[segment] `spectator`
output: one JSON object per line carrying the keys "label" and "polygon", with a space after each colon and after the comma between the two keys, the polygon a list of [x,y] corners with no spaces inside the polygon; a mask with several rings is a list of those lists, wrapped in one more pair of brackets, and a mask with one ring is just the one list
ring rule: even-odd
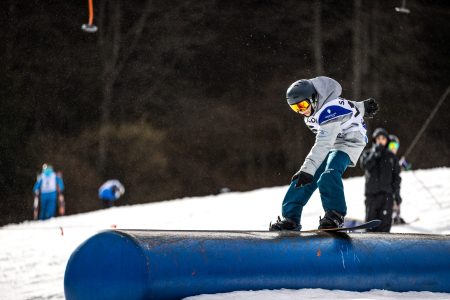
{"label": "spectator", "polygon": [[[392,152],[396,155],[397,155],[398,149],[400,145],[400,143],[398,137],[394,135],[389,135],[390,140],[388,148]],[[399,160],[399,163],[402,170],[411,170],[412,166],[409,162],[408,163],[403,155]]]}
{"label": "spectator", "polygon": [[100,199],[102,200],[104,208],[108,208],[113,206],[115,201],[119,199],[125,192],[125,188],[124,187],[119,180],[114,179],[106,181],[104,184],[103,183],[99,189],[98,194]]}
{"label": "spectator", "polygon": [[387,131],[381,128],[377,128],[373,134],[373,144],[372,148],[364,151],[360,159],[360,165],[365,171],[365,180],[366,178],[365,189],[366,221],[379,218],[382,222],[379,226],[367,231],[389,232],[392,224],[392,219],[394,195],[399,195],[401,178],[400,177],[400,169],[399,162],[395,154],[387,150],[389,142],[389,137]]}
{"label": "spectator", "polygon": [[64,184],[62,178],[58,176],[50,165],[44,164],[42,168],[42,173],[38,177],[33,189],[34,195],[34,205],[33,219],[45,220],[56,216],[57,212],[58,203],[59,201],[59,214],[64,216],[64,197],[63,193],[64,189]]}
{"label": "spectator", "polygon": [[[394,196],[393,215],[393,224],[404,224],[406,223],[402,217],[401,219],[400,212],[400,205],[402,201],[402,199],[400,195],[400,189],[399,187],[398,193],[393,195]],[[393,154],[397,155],[397,154],[400,144],[399,138],[397,136],[390,134],[389,137],[389,141],[388,148]],[[402,167],[401,162],[399,161],[400,166],[402,170]]]}

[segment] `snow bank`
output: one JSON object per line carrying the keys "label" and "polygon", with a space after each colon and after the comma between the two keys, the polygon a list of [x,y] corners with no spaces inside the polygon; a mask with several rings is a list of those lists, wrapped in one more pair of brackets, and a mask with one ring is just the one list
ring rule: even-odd
{"label": "snow bank", "polygon": [[[280,213],[280,205],[287,186],[266,188],[244,193],[234,192],[213,196],[189,198],[150,204],[120,207],[77,215],[62,217],[44,221],[36,221],[13,224],[0,228],[0,293],[2,299],[63,298],[63,280],[66,264],[72,252],[86,239],[102,230],[114,227],[125,229],[170,229],[247,230],[267,230],[269,221],[274,220]],[[415,221],[412,225],[394,226],[391,232],[450,234],[450,167],[402,173],[402,216],[407,221]],[[364,219],[364,177],[355,177],[344,181],[349,217],[360,219]],[[323,214],[318,193],[315,193],[304,210],[302,225],[305,230],[317,227],[319,216]],[[347,292],[337,292],[330,298],[352,299]],[[258,295],[263,292],[247,292],[247,299],[255,298],[264,299]],[[384,299],[399,299],[403,294],[394,293],[393,297]],[[354,298],[367,298],[370,293],[359,294]],[[234,299],[235,295],[220,295],[229,299]],[[309,297],[317,296],[314,292],[308,291]],[[92,201],[100,201],[93,194]],[[428,293],[420,298],[429,298]],[[280,290],[280,296],[287,291]],[[307,293],[302,290],[293,293]],[[319,296],[325,291],[319,291]],[[444,294],[448,299],[450,294]],[[66,205],[70,205],[69,198]]]}

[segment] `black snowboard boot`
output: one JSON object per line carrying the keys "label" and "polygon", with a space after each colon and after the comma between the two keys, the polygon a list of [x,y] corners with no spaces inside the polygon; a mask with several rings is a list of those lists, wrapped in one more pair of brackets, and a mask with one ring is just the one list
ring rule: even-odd
{"label": "black snowboard boot", "polygon": [[281,231],[285,230],[292,231],[300,231],[301,229],[301,225],[299,225],[294,221],[288,218],[284,218],[282,221],[278,215],[277,221],[274,224],[270,223],[269,227],[269,231]]}
{"label": "black snowboard boot", "polygon": [[339,228],[343,226],[344,220],[344,216],[343,216],[339,213],[333,210],[326,212],[324,218],[320,218],[319,225],[318,229],[337,228]]}

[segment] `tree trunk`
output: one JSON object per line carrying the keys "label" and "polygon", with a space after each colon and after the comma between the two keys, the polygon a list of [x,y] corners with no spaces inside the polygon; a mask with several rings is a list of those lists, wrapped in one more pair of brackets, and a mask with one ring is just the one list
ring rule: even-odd
{"label": "tree trunk", "polygon": [[102,99],[100,111],[101,115],[101,121],[99,133],[99,140],[98,157],[97,164],[98,171],[102,176],[105,175],[106,165],[108,153],[107,152],[109,142],[108,129],[111,123],[111,119],[110,115],[113,96],[113,81],[105,80],[102,87]]}
{"label": "tree trunk", "polygon": [[370,69],[371,75],[371,96],[376,98],[380,98],[379,75],[379,65],[377,60],[379,56],[379,19],[379,6],[378,1],[374,1],[372,5],[371,25],[373,24],[372,28],[371,43],[371,71]]}
{"label": "tree trunk", "polygon": [[354,5],[353,36],[353,95],[353,100],[360,100],[361,94],[361,88],[362,66],[362,50],[361,33],[362,29],[361,18],[361,0],[354,0]]}
{"label": "tree trunk", "polygon": [[323,75],[324,71],[323,65],[322,44],[322,37],[321,14],[321,8],[322,10],[321,0],[314,0],[313,8],[314,12],[313,43],[313,48],[315,64],[316,76]]}
{"label": "tree trunk", "polygon": [[14,53],[15,40],[16,30],[14,22],[15,18],[16,6],[16,2],[10,2],[6,14],[7,19],[6,23],[7,25],[5,29],[6,43],[4,43],[5,49],[5,55],[3,63],[5,63],[4,67],[6,75],[10,71],[13,59]]}
{"label": "tree trunk", "polygon": [[[119,56],[121,37],[121,30],[120,26],[121,20],[121,12],[120,1],[115,0],[107,3],[103,2],[100,8],[100,20],[99,45],[102,55],[102,78],[101,83],[102,99],[100,107],[100,122],[99,142],[97,166],[98,172],[103,176],[105,175],[107,156],[107,151],[109,140],[107,130],[111,122],[111,108],[113,104],[113,89],[117,76],[116,68]],[[106,23],[105,16],[109,17]],[[110,7],[112,12],[107,11]]]}
{"label": "tree trunk", "polygon": [[[118,77],[129,57],[136,47],[143,30],[145,26],[152,2],[148,0],[140,17],[128,31],[122,34],[122,0],[115,0],[113,1],[103,1],[100,3],[99,16],[99,23],[98,44],[100,49],[102,61],[102,77],[101,84],[102,98],[100,108],[100,123],[97,168],[98,172],[103,176],[105,176],[108,158],[108,148],[109,144],[108,129],[111,124],[111,111],[114,104],[114,86]],[[127,47],[121,48],[122,44],[127,44]],[[124,36],[128,43],[123,43]]]}

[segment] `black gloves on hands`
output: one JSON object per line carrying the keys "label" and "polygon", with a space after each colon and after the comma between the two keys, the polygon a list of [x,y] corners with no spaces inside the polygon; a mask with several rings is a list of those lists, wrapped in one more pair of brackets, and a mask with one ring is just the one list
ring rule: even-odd
{"label": "black gloves on hands", "polygon": [[379,153],[383,152],[384,149],[385,151],[385,146],[381,145],[382,144],[377,144],[375,147],[375,152]]}
{"label": "black gloves on hands", "polygon": [[394,200],[394,207],[397,206],[399,207],[402,201],[402,199],[398,191],[396,194],[395,192],[393,196]]}
{"label": "black gloves on hands", "polygon": [[298,179],[298,181],[295,187],[298,188],[313,182],[314,178],[313,175],[307,173],[302,171],[298,171],[292,178],[292,182],[293,181],[296,179]]}
{"label": "black gloves on hands", "polygon": [[375,145],[373,149],[374,149],[373,152],[374,150],[374,155],[376,158],[380,158],[385,150],[385,146],[381,145],[382,144],[378,144],[376,145]]}
{"label": "black gloves on hands", "polygon": [[371,118],[373,118],[376,113],[378,112],[379,108],[379,106],[375,99],[371,98],[368,99],[363,101],[365,112],[364,117]]}

